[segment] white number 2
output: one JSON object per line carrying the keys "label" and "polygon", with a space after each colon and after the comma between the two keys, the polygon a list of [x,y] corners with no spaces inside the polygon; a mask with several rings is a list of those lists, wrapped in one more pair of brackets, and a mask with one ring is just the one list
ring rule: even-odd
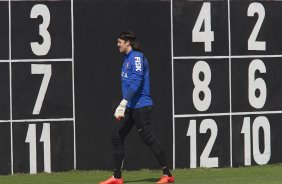
{"label": "white number 2", "polygon": [[[211,52],[211,42],[214,41],[214,33],[215,32],[211,31],[211,6],[209,2],[204,2],[196,22],[194,27],[192,31],[192,41],[195,42],[204,42],[205,44],[205,52]],[[203,23],[204,25],[204,31],[201,31],[201,27]]]}
{"label": "white number 2", "polygon": [[265,10],[262,4],[255,2],[253,3],[251,3],[248,8],[248,16],[254,16],[255,13],[259,14],[258,15],[258,19],[256,24],[249,38],[248,43],[248,50],[256,50],[265,51],[266,49],[266,42],[264,41],[256,41],[256,39],[262,24],[265,16]]}
{"label": "white number 2", "polygon": [[40,56],[46,55],[49,51],[51,46],[51,38],[49,33],[48,30],[47,31],[50,21],[50,12],[47,6],[42,4],[38,4],[34,6],[33,6],[32,10],[31,8],[30,18],[37,18],[38,16],[42,16],[43,20],[43,23],[39,25],[39,36],[40,34],[43,38],[43,42],[41,44],[37,42],[31,42],[31,48],[34,54]]}
{"label": "white number 2", "polygon": [[44,75],[40,89],[38,95],[33,111],[33,114],[39,114],[41,109],[44,98],[47,90],[48,86],[52,73],[51,64],[32,64],[31,66],[31,70],[32,74],[44,74]]}

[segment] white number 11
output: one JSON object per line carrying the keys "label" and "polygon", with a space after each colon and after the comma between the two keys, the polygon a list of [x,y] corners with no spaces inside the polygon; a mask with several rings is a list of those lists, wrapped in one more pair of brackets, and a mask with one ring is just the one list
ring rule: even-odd
{"label": "white number 11", "polygon": [[[36,136],[36,124],[29,124],[28,130],[25,142],[28,143],[29,143],[30,161],[30,173],[32,174],[36,174],[37,172],[37,155]],[[50,173],[51,171],[51,155],[50,136],[50,123],[44,123],[43,126],[42,134],[41,135],[40,142],[43,142],[44,144],[44,171]]]}

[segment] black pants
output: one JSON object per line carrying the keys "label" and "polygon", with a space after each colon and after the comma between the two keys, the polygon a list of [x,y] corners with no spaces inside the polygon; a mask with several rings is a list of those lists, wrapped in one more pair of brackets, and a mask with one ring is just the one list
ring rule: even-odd
{"label": "black pants", "polygon": [[125,116],[121,121],[114,123],[112,135],[112,141],[114,152],[113,154],[114,158],[114,165],[115,169],[121,169],[124,156],[124,141],[127,135],[135,124],[139,135],[143,142],[149,147],[156,157],[162,167],[166,167],[167,163],[163,149],[155,134],[153,130],[152,123],[152,107],[150,106],[137,109],[126,109]]}

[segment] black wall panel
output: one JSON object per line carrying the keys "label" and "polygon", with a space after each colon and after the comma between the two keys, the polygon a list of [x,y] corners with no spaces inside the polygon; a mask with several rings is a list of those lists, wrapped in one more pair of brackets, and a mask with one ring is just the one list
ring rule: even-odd
{"label": "black wall panel", "polygon": [[[93,169],[113,169],[111,137],[112,125],[116,123],[113,113],[122,99],[120,75],[123,57],[117,50],[117,36],[122,30],[132,29],[136,34],[150,65],[151,93],[154,101],[153,120],[155,130],[164,148],[170,167],[177,168],[218,167],[235,167],[249,165],[262,165],[282,162],[280,131],[281,127],[282,102],[281,71],[282,47],[281,31],[282,27],[281,18],[282,3],[278,1],[214,0],[202,1],[186,0],[103,0],[19,1],[0,1],[0,155],[0,174],[51,172],[64,171],[74,169],[84,170]],[[142,168],[159,169],[158,163],[151,152],[142,142],[137,134],[137,130],[133,128],[126,140],[124,168],[129,170]],[[35,19],[31,17],[31,12],[39,14]],[[32,42],[37,42],[38,46],[31,46]]]}
{"label": "black wall panel", "polygon": [[[174,80],[175,104],[176,104],[175,109],[175,114],[194,114],[198,112],[198,111],[193,104],[193,97],[192,99],[195,84],[192,76],[195,65],[199,60],[193,59],[188,60],[175,60],[174,65],[175,76]],[[206,112],[212,113],[221,112],[229,112],[229,80],[228,63],[228,59],[206,59],[205,62],[209,64],[211,73],[211,80],[209,84],[209,87],[211,91],[211,96],[212,100],[210,106]],[[199,76],[200,80],[204,80],[208,77],[200,71]],[[199,98],[202,99],[204,98],[204,93],[199,91]]]}
{"label": "black wall panel", "polygon": [[[12,38],[11,42],[12,46],[12,58],[15,59],[45,58],[71,58],[71,43],[72,39],[71,34],[71,1],[59,1],[55,2],[49,1],[44,1],[39,3],[35,1],[15,1],[11,3],[11,30]],[[48,7],[50,14],[50,22],[48,26],[48,31],[51,36],[51,44],[50,49],[47,55],[42,56],[38,56],[33,53],[31,49],[30,42],[37,42],[41,45],[44,40],[43,37],[39,35],[39,26],[44,22],[44,18],[41,15],[36,18],[30,18],[31,11],[33,7],[38,4],[43,5]]]}
{"label": "black wall panel", "polygon": [[0,126],[0,155],[1,153],[0,162],[0,171],[1,175],[6,174],[11,174],[11,154],[10,150],[11,144],[10,140],[11,138],[10,131],[10,127],[9,123],[1,123]]}
{"label": "black wall panel", "polygon": [[[256,79],[260,78],[265,81],[266,89],[266,96],[265,103],[263,107],[258,109],[254,107],[249,103],[248,80],[249,74],[248,69],[249,71],[250,64],[258,58],[243,58],[241,59],[233,59],[232,66],[232,85],[233,83],[232,90],[233,94],[232,97],[233,101],[232,106],[233,111],[237,112],[256,111],[269,111],[278,110],[282,108],[282,88],[280,88],[281,70],[281,58],[264,58],[258,59],[263,62],[267,72],[260,72],[257,70],[254,75]],[[254,92],[259,99],[260,94],[259,90]]]}
{"label": "black wall panel", "polygon": [[[202,1],[193,1],[173,0],[173,24],[174,52],[174,56],[190,56],[213,55],[217,56],[222,55],[228,55],[228,15],[227,1],[213,1],[210,6],[211,8],[210,12],[211,14],[211,26],[214,33],[214,41],[211,43],[212,47],[212,52],[205,52],[204,43],[196,42],[192,42],[192,31],[194,27],[203,3]],[[201,31],[204,31],[204,26],[201,26]]]}
{"label": "black wall panel", "polygon": [[[282,40],[281,35],[282,27],[280,19],[281,14],[280,13],[282,6],[281,2],[277,1],[255,1],[252,3],[260,3],[263,7],[260,11],[256,13],[252,16],[247,16],[247,12],[249,8],[252,1],[236,0],[238,1],[230,1],[230,12],[231,40],[232,55],[236,55],[257,54],[261,55],[276,54],[281,54]],[[266,41],[265,50],[248,50],[248,40],[253,31],[256,25],[260,25],[256,40],[259,41]],[[259,17],[262,21],[261,26],[258,22]]]}
{"label": "black wall panel", "polygon": [[[171,167],[172,163],[171,153],[172,155],[172,128],[171,75],[171,57],[170,34],[170,1],[132,1],[124,0],[122,1],[74,1],[75,65],[76,111],[77,151],[78,169],[89,169],[93,168],[104,169],[112,169],[112,165],[111,128],[113,123],[116,123],[113,116],[115,109],[121,100],[121,88],[120,75],[122,63],[122,55],[118,52],[117,45],[117,37],[120,32],[127,29],[132,29],[137,35],[143,48],[150,65],[151,88],[151,92],[154,102],[154,111],[153,116],[154,126],[164,148]],[[126,140],[126,152],[124,166],[127,169],[152,168],[159,168],[158,163],[148,148],[144,146],[137,134],[134,128]]]}
{"label": "black wall panel", "polygon": [[[202,121],[208,118],[192,117],[194,118],[178,118],[176,121],[176,145],[175,143],[176,149],[175,166],[178,168],[184,168],[207,167],[226,167],[230,166],[230,141],[229,122],[228,124],[229,118],[228,116],[222,116],[220,117],[212,117],[208,119],[215,123],[211,123],[209,120],[206,124]],[[204,131],[204,127],[208,127],[213,129],[209,129],[205,132],[203,131],[201,133],[200,129],[201,125]],[[191,151],[196,151],[196,156],[192,160]],[[200,155],[203,155],[205,150],[209,153],[208,158]],[[193,138],[196,139],[196,144],[193,144]],[[194,120],[196,125],[196,126],[191,125]],[[211,146],[211,150],[207,149],[207,146]],[[210,143],[210,139],[215,140]],[[192,166],[191,162],[194,162],[194,166]]]}
{"label": "black wall panel", "polygon": [[[30,162],[36,163],[37,172],[47,172],[44,168],[47,164],[44,159],[46,156],[44,151],[44,147],[47,142],[44,136],[49,135],[50,147],[50,167],[52,172],[64,171],[73,169],[74,158],[73,153],[73,128],[71,122],[50,123],[50,122],[19,123],[15,122],[13,125],[13,148],[14,172],[19,173],[29,173],[31,165]],[[31,146],[33,149],[36,145],[36,151],[32,158],[30,158]],[[44,130],[44,124],[50,127]]]}
{"label": "black wall panel", "polygon": [[70,62],[64,62],[56,61],[52,63],[45,62],[38,66],[50,67],[51,74],[45,96],[39,114],[33,114],[34,107],[36,103],[38,96],[39,91],[44,77],[43,73],[41,74],[32,74],[32,67],[39,65],[36,63],[29,62],[27,63],[12,63],[13,81],[12,87],[13,93],[13,119],[46,118],[68,118],[72,117],[72,111],[73,113],[72,104],[72,66]]}
{"label": "black wall panel", "polygon": [[8,2],[2,1],[0,3],[0,21],[1,25],[0,30],[0,60],[4,59],[8,59],[9,57],[9,15]]}
{"label": "black wall panel", "polygon": [[[281,139],[279,138],[280,134],[281,126],[281,114],[263,114],[261,115],[256,115],[234,116],[233,119],[233,128],[232,132],[233,138],[232,142],[234,151],[236,150],[233,155],[233,164],[236,168],[236,166],[248,165],[245,162],[246,158],[250,158],[249,165],[261,165],[261,163],[265,163],[270,164],[277,163],[281,162]],[[246,127],[247,120],[246,118],[250,119],[249,127],[250,131],[248,132],[250,137],[246,136],[246,133],[242,133]],[[254,139],[258,140],[259,142],[258,146],[259,154],[255,154],[254,147],[258,147],[255,144]],[[254,129],[254,122],[261,125],[258,129]],[[249,156],[244,155],[249,151],[250,152]],[[258,119],[262,119],[262,121],[258,121]],[[246,142],[250,140],[250,144]],[[263,119],[260,117],[266,117]]]}
{"label": "black wall panel", "polygon": [[0,90],[0,114],[1,120],[6,120],[10,119],[10,102],[9,97],[10,99],[9,81],[10,78],[9,73],[9,64],[7,63],[0,63],[0,85],[2,90]]}

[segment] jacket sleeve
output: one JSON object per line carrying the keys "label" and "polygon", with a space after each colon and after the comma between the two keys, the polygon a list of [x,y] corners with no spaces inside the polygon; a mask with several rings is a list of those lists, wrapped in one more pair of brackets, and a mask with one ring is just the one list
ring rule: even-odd
{"label": "jacket sleeve", "polygon": [[141,84],[143,80],[143,73],[144,65],[143,67],[144,62],[143,61],[143,57],[139,56],[136,56],[132,59],[134,59],[134,63],[133,61],[131,65],[132,69],[132,82],[130,86],[127,91],[126,95],[125,96],[125,100],[130,101],[134,96],[141,85]]}

